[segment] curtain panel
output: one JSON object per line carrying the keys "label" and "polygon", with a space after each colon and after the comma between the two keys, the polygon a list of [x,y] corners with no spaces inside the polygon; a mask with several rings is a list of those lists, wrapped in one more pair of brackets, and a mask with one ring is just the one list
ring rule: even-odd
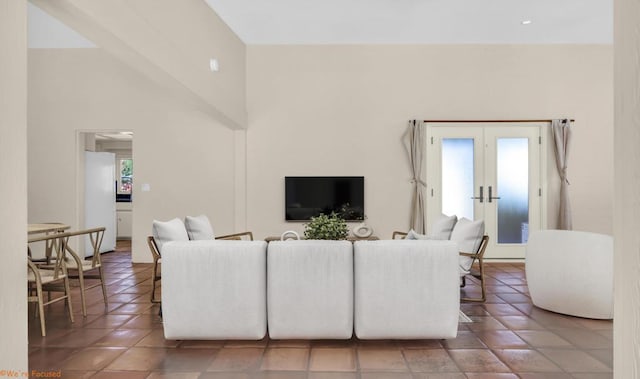
{"label": "curtain panel", "polygon": [[553,137],[556,163],[561,183],[559,197],[558,229],[565,230],[572,230],[572,215],[568,190],[569,183],[567,173],[569,150],[571,135],[570,121],[566,119],[564,120],[556,119],[551,121],[551,128]]}
{"label": "curtain panel", "polygon": [[422,177],[425,152],[426,135],[424,122],[420,120],[411,120],[408,124],[408,128],[405,134],[405,145],[408,155],[411,174],[412,193],[410,223],[410,228],[421,234],[426,234],[425,215],[425,206],[424,193],[426,185]]}

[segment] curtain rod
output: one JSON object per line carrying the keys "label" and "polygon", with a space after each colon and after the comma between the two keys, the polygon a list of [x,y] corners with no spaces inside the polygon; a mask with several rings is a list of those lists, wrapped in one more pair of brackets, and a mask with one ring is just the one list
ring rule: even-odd
{"label": "curtain rod", "polygon": [[[549,122],[549,123],[553,121],[553,119],[532,119],[530,120],[423,120],[424,123],[514,123],[535,122]],[[575,122],[575,119],[569,119],[570,122]],[[563,119],[566,120],[568,119]]]}

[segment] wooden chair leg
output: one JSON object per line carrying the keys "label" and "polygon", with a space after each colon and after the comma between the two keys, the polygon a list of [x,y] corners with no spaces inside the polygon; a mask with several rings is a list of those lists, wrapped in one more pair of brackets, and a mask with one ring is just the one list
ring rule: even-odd
{"label": "wooden chair leg", "polygon": [[73,310],[72,306],[70,293],[71,293],[69,282],[69,278],[65,276],[64,281],[66,300],[66,302],[69,310],[69,314],[70,320],[73,324],[74,321]]}
{"label": "wooden chair leg", "polygon": [[156,283],[158,279],[157,275],[158,267],[158,263],[155,259],[154,264],[152,270],[152,281],[151,302],[154,303],[158,303],[161,301],[157,299],[156,299],[155,295],[156,291]]}
{"label": "wooden chair leg", "polygon": [[101,265],[99,268],[98,266],[99,273],[102,289],[105,306],[105,307],[108,311],[108,303],[106,286],[104,277],[105,279],[103,268]]}
{"label": "wooden chair leg", "polygon": [[481,301],[484,302],[486,301],[486,289],[485,284],[484,269],[483,262],[482,259],[479,263],[479,278],[481,286]]}
{"label": "wooden chair leg", "polygon": [[78,270],[78,276],[80,288],[80,292],[82,309],[82,313],[85,318],[87,316],[86,301],[85,294],[85,290],[84,275],[83,270],[79,269]]}
{"label": "wooden chair leg", "polygon": [[42,287],[37,285],[36,289],[37,293],[38,305],[38,311],[40,320],[41,330],[41,334],[43,337],[46,336],[46,331],[44,315],[44,303],[42,291]]}

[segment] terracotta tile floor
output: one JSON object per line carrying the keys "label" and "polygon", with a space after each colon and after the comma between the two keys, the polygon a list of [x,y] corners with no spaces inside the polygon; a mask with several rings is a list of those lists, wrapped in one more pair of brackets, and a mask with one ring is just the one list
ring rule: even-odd
{"label": "terracotta tile floor", "polygon": [[[247,379],[269,378],[288,379],[375,379],[416,378],[443,379],[520,378],[525,379],[612,378],[612,322],[576,318],[552,313],[533,307],[528,296],[523,264],[492,263],[487,266],[489,300],[484,304],[463,303],[460,308],[475,322],[460,325],[458,338],[452,340],[360,341],[355,338],[347,341],[279,341],[266,339],[259,341],[173,341],[164,339],[158,304],[149,303],[151,264],[131,264],[129,243],[119,243],[117,251],[103,255],[108,286],[109,306],[105,309],[99,287],[89,291],[87,318],[81,317],[78,288],[72,290],[76,322],[70,323],[64,304],[57,303],[45,309],[47,336],[41,338],[38,321],[30,307],[29,332],[29,370],[46,371],[60,371],[63,378],[165,378],[188,379],[202,378]],[[477,295],[477,281],[467,280],[466,295]]]}

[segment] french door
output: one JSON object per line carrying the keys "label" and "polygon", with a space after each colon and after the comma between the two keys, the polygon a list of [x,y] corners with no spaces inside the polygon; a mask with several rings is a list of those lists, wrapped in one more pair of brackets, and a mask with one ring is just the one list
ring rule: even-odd
{"label": "french door", "polygon": [[481,219],[485,220],[485,233],[491,238],[484,257],[491,258],[524,258],[526,244],[529,232],[541,229],[544,200],[541,182],[544,156],[542,150],[546,143],[541,124],[467,123],[436,123],[427,125],[427,223],[428,227],[442,213],[475,220]]}

